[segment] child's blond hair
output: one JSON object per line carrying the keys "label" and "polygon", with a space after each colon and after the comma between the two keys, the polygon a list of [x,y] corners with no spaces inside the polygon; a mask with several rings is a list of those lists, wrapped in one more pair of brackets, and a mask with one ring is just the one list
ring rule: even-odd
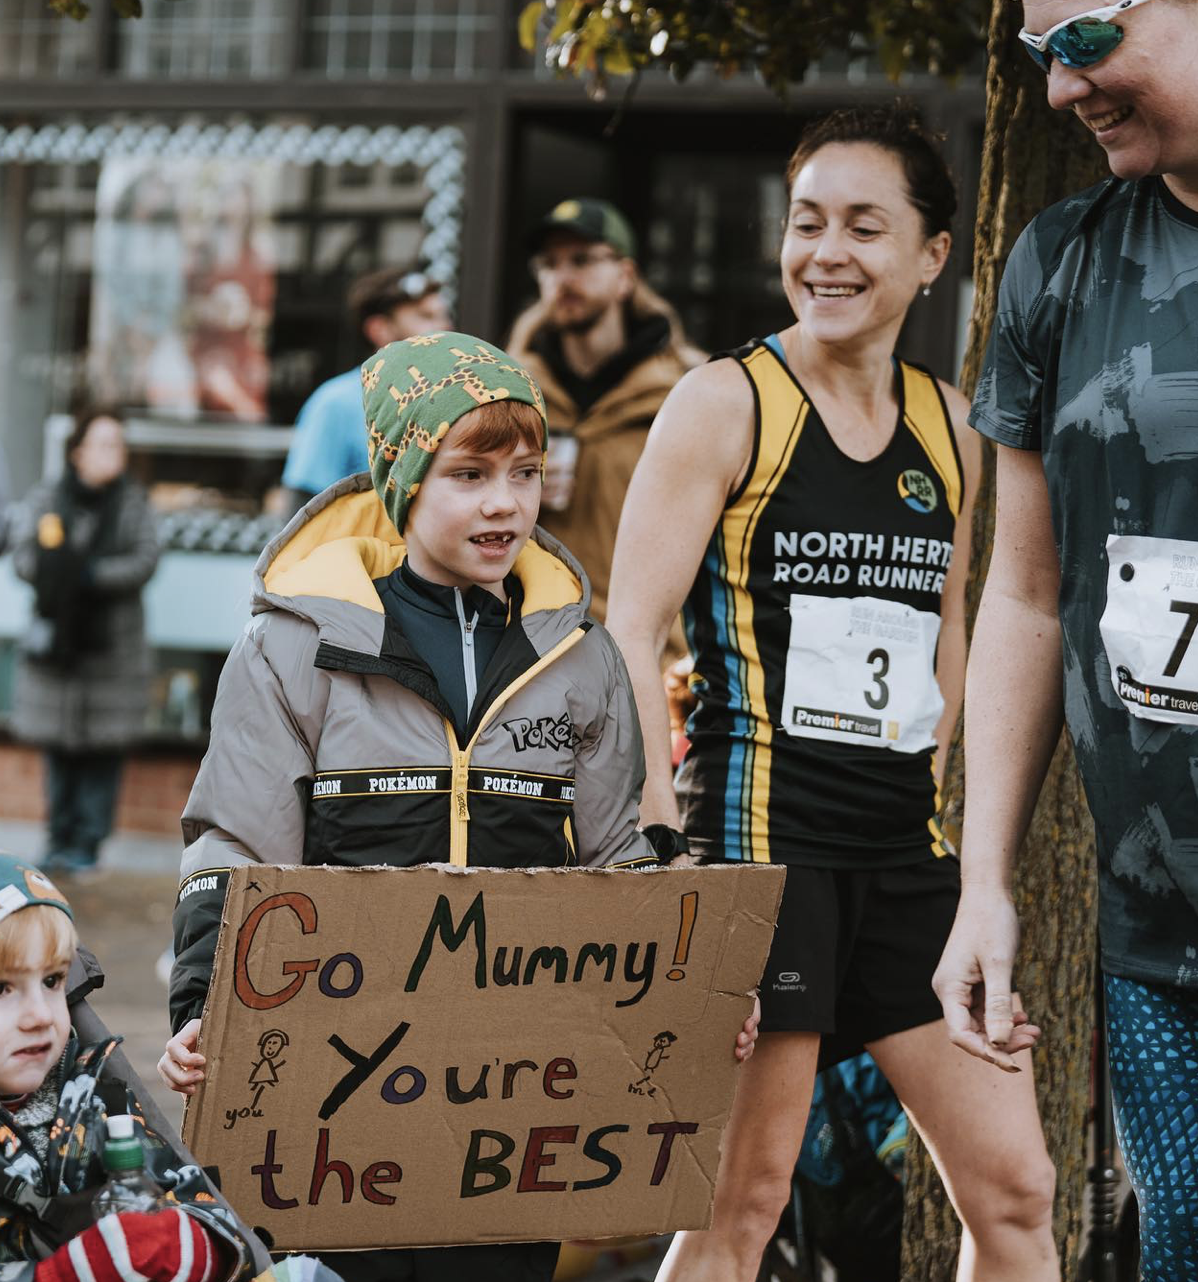
{"label": "child's blond hair", "polygon": [[12,913],[0,922],[0,975],[6,971],[35,969],[69,965],[78,943],[74,923],[66,912],[50,904],[41,903],[30,905]]}

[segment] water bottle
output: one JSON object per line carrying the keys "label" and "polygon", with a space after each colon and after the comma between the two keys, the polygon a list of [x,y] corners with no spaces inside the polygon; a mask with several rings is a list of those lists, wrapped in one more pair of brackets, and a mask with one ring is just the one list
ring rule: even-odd
{"label": "water bottle", "polygon": [[162,1208],[164,1204],[164,1190],[146,1174],[142,1144],[134,1133],[134,1118],[129,1115],[116,1115],[106,1118],[107,1138],[101,1157],[109,1178],[93,1197],[93,1214],[97,1221],[110,1214],[128,1211],[151,1212]]}

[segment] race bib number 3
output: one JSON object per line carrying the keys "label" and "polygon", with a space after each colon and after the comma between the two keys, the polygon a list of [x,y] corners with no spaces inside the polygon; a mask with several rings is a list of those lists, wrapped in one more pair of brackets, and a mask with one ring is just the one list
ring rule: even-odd
{"label": "race bib number 3", "polygon": [[1198,567],[1198,542],[1147,537],[1111,535],[1106,542],[1108,561],[1107,604],[1099,625],[1116,692],[1130,714],[1147,720],[1198,726]]}
{"label": "race bib number 3", "polygon": [[916,753],[934,746],[933,731],[943,711],[943,702],[934,672],[934,656],[941,619],[936,614],[872,597],[838,598],[793,594],[790,599],[791,630],[787,659],[782,729],[792,735]]}

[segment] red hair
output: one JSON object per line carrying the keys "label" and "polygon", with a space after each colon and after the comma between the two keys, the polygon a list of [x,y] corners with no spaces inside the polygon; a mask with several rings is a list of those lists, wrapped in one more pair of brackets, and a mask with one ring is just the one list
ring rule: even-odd
{"label": "red hair", "polygon": [[531,404],[506,398],[481,405],[461,416],[454,424],[454,429],[462,429],[455,439],[456,445],[473,453],[510,452],[521,446],[538,451],[544,450],[545,424],[540,414]]}

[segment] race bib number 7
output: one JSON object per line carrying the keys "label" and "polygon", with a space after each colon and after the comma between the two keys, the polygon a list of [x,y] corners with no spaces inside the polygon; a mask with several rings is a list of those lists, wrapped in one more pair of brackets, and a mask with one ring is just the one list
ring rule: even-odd
{"label": "race bib number 7", "polygon": [[1106,542],[1108,561],[1107,604],[1099,625],[1117,695],[1132,715],[1148,720],[1198,726],[1198,542],[1147,537],[1111,535]]}
{"label": "race bib number 7", "polygon": [[872,597],[838,598],[793,594],[790,599],[791,630],[787,659],[782,728],[790,735],[917,753],[935,745],[934,730],[944,708],[934,670],[934,659],[940,623],[939,615]]}

